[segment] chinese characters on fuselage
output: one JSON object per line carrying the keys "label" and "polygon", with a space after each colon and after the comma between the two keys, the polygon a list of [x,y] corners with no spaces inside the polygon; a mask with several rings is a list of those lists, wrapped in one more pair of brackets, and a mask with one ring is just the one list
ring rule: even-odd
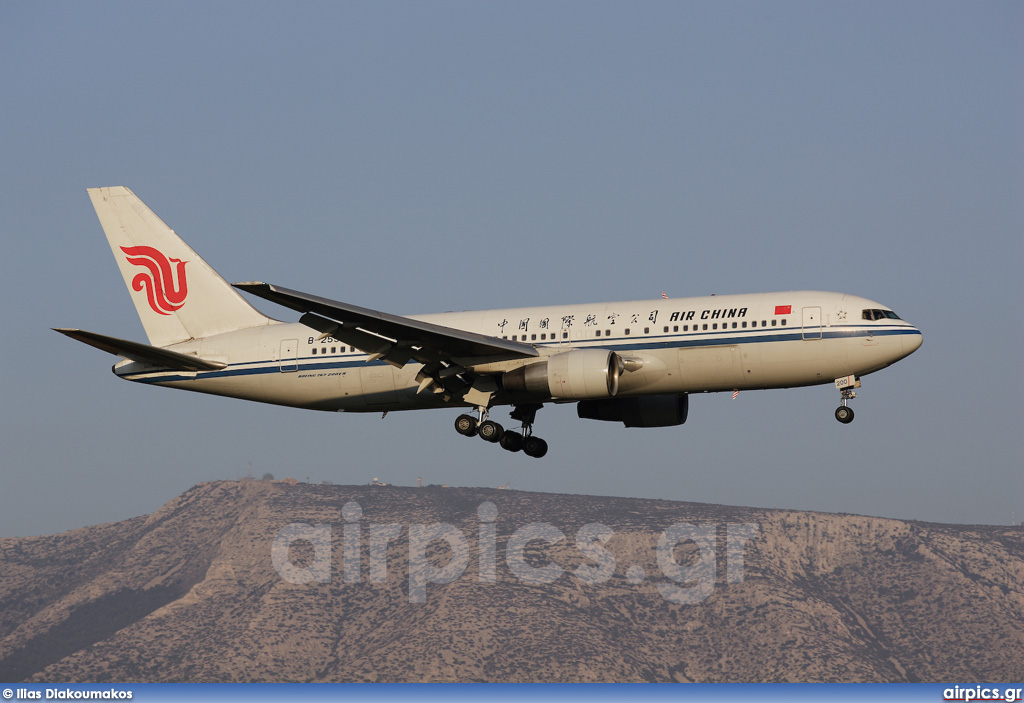
{"label": "chinese characters on fuselage", "polygon": [[[735,308],[709,309],[702,310],[676,311],[669,313],[668,322],[700,320],[714,320],[736,318],[743,318],[747,316],[748,307]],[[576,315],[571,314],[561,316],[561,329],[566,330],[572,327],[576,319]],[[599,325],[597,313],[591,313],[586,315],[583,325],[590,327]],[[518,324],[518,331],[529,331],[531,317],[523,317]],[[613,312],[606,315],[609,325],[614,325],[622,313]],[[656,322],[659,316],[660,311],[656,309],[646,314],[646,319],[652,322]],[[550,318],[543,318],[537,323],[540,329],[550,329]],[[632,313],[628,316],[632,323],[638,323],[645,315],[641,313]],[[500,333],[504,333],[506,325],[510,324],[507,319],[503,319],[497,323]]]}

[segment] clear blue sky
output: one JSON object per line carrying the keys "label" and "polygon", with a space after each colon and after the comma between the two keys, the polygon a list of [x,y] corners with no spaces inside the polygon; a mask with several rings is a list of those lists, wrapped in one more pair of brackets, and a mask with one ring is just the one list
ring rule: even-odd
{"label": "clear blue sky", "polygon": [[[1017,2],[448,3],[10,2],[0,5],[0,78],[3,358],[0,412],[0,536],[43,534],[147,513],[199,481],[264,473],[337,483],[424,482],[629,496],[855,513],[946,522],[1006,523],[1024,518],[1021,355],[1024,204],[1024,6]],[[399,314],[475,308],[799,289],[840,290],[881,301],[924,330],[923,349],[893,367],[865,378],[851,426],[834,421],[834,387],[697,396],[683,427],[647,430],[577,420],[572,405],[542,410],[536,428],[552,447],[541,462],[456,435],[453,411],[358,416],[314,413],[129,384],[109,373],[114,358],[54,334],[49,327],[72,326],[142,341],[145,337],[84,190],[101,185],[128,185],[229,280],[264,280]],[[261,301],[259,308],[287,320],[296,315]]]}

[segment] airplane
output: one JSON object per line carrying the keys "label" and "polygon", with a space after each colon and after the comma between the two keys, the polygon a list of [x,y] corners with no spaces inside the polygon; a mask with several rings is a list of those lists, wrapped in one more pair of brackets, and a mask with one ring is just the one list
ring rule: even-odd
{"label": "airplane", "polygon": [[[884,368],[916,351],[924,341],[921,331],[878,302],[844,293],[801,291],[594,303],[402,316],[323,298],[265,282],[228,283],[127,187],[88,188],[89,195],[147,335],[149,345],[72,328],[54,328],[57,332],[123,358],[111,368],[118,377],[131,381],[286,406],[338,412],[382,412],[434,408],[466,409],[455,420],[456,431],[538,459],[548,452],[547,442],[532,433],[537,412],[546,403],[576,403],[579,418],[623,423],[627,427],[667,427],[686,423],[690,394],[798,387],[832,383],[841,393],[835,419],[848,424],[855,416],[849,404],[864,376]],[[256,310],[239,290],[301,313],[297,322],[278,321]],[[510,406],[519,430],[506,430],[489,416],[495,406]]]}

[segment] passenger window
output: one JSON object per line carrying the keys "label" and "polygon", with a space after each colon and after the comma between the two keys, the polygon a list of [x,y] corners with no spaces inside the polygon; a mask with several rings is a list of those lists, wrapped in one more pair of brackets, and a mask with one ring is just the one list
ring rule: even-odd
{"label": "passenger window", "polygon": [[312,354],[315,355],[317,354],[317,348],[313,348],[312,350]]}
{"label": "passenger window", "polygon": [[708,327],[707,323],[703,323],[703,330],[707,330],[708,328]]}
{"label": "passenger window", "polygon": [[777,324],[777,320],[773,319],[771,322],[772,326],[776,326]]}
{"label": "passenger window", "polygon": [[786,326],[787,322],[787,320],[783,318],[781,322],[782,326]]}
{"label": "passenger window", "polygon": [[337,352],[337,348],[335,347],[331,347],[331,354],[336,354]]}
{"label": "passenger window", "polygon": [[537,339],[537,335],[536,334],[532,334],[531,336],[531,340],[535,340]]}
{"label": "passenger window", "polygon": [[628,336],[630,335],[630,329],[628,328],[627,327],[624,331],[625,335]]}
{"label": "passenger window", "polygon": [[713,323],[712,325],[712,329],[715,330],[719,329],[718,328],[718,324],[717,323]]}
{"label": "passenger window", "polygon": [[745,321],[741,323],[742,328],[747,328],[747,322]]}
{"label": "passenger window", "polygon": [[737,328],[737,323],[735,322],[732,323],[732,328],[735,329]]}
{"label": "passenger window", "polygon": [[606,337],[611,336],[611,334],[610,330],[605,330],[605,335]]}
{"label": "passenger window", "polygon": [[600,337],[601,335],[601,331],[599,330],[595,330],[595,336]]}
{"label": "passenger window", "polygon": [[649,328],[645,327],[644,330],[644,334],[649,334],[650,331]]}
{"label": "passenger window", "polygon": [[679,327],[680,326],[677,325],[673,326],[673,332],[679,332]]}

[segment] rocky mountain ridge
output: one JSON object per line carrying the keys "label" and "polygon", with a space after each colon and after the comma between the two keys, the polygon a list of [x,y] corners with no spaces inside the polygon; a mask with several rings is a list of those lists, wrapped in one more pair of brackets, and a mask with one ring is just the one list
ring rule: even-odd
{"label": "rocky mountain ridge", "polygon": [[1019,527],[941,525],[879,518],[662,501],[480,489],[328,486],[265,481],[222,481],[198,485],[150,515],[46,537],[0,539],[0,681],[935,681],[1021,681],[1024,677],[1024,535]]}

